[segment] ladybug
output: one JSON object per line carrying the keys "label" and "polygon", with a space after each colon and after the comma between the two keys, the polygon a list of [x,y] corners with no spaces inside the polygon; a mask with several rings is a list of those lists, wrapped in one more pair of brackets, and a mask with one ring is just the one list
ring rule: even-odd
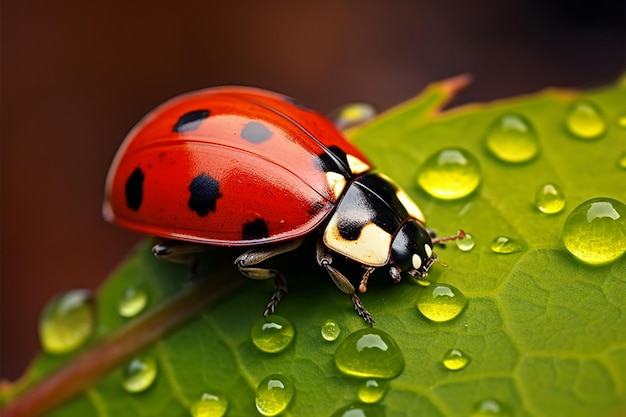
{"label": "ladybug", "polygon": [[371,326],[375,321],[362,304],[350,279],[332,265],[334,257],[341,257],[364,267],[358,290],[365,293],[370,273],[385,266],[394,282],[400,282],[403,271],[419,279],[425,276],[435,260],[434,244],[461,237],[462,231],[456,236],[438,238],[426,228],[424,215],[415,203],[389,177],[372,171],[373,166],[328,118],[287,96],[250,87],[216,87],[181,95],[166,102],[144,117],[129,133],[115,156],[107,177],[103,212],[105,219],[126,228],[165,239],[152,248],[158,258],[183,261],[213,246],[241,247],[243,253],[233,262],[242,274],[252,279],[274,279],[275,290],[263,314],[273,313],[286,288],[286,283],[279,271],[259,266],[265,260],[297,249],[309,234],[317,238],[316,259],[341,291],[351,296],[356,312]]}

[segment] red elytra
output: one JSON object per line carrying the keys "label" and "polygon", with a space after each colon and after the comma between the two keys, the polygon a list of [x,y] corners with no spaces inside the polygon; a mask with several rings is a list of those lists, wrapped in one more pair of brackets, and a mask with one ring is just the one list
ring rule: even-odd
{"label": "red elytra", "polygon": [[129,133],[114,159],[107,178],[105,201],[103,211],[106,219],[129,229],[160,237],[223,246],[247,245],[283,241],[307,234],[320,225],[334,207],[341,190],[333,189],[327,172],[335,172],[347,179],[353,175],[345,156],[361,161],[363,170],[368,170],[370,165],[365,156],[324,116],[299,104],[289,97],[254,88],[240,87],[219,87],[197,91],[177,97],[163,104],[150,113]]}

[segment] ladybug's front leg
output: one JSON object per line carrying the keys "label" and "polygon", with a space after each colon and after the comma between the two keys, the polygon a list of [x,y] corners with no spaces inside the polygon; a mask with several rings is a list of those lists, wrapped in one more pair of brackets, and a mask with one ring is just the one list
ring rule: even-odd
{"label": "ladybug's front leg", "polygon": [[172,240],[163,240],[153,246],[152,250],[155,257],[172,262],[183,263],[189,265],[189,276],[190,280],[194,280],[198,278],[196,272],[198,255],[211,249],[213,247],[197,243]]}
{"label": "ladybug's front leg", "polygon": [[257,280],[274,279],[275,290],[270,299],[263,314],[266,316],[275,312],[276,307],[284,294],[287,293],[287,284],[284,278],[280,272],[274,269],[256,267],[256,265],[275,256],[297,249],[303,242],[305,238],[299,238],[281,244],[256,248],[248,251],[236,258],[235,264],[243,275],[249,278]]}
{"label": "ladybug's front leg", "polygon": [[345,294],[351,295],[355,311],[361,317],[371,326],[376,322],[371,315],[362,304],[352,284],[346,276],[332,266],[332,257],[330,252],[320,239],[317,243],[317,261],[320,266],[324,267],[337,287]]}

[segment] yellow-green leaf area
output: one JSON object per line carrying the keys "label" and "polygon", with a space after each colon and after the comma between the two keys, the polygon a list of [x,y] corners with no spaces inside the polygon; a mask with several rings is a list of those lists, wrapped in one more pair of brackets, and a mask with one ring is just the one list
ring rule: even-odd
{"label": "yellow-green leaf area", "polygon": [[[476,242],[470,251],[462,251],[453,243],[434,249],[445,266],[435,263],[427,280],[452,285],[464,294],[468,305],[456,319],[438,323],[427,320],[416,308],[417,297],[425,288],[406,277],[396,286],[384,271],[371,275],[369,291],[360,297],[376,320],[376,326],[394,339],[406,360],[403,373],[390,381],[388,391],[379,405],[387,417],[471,415],[482,402],[494,401],[510,416],[614,416],[626,413],[626,255],[603,267],[583,264],[568,253],[561,241],[561,230],[569,212],[590,198],[607,197],[626,203],[626,171],[618,163],[626,147],[626,130],[618,120],[626,113],[626,84],[585,92],[549,89],[539,93],[490,103],[440,110],[460,83],[459,79],[430,85],[423,94],[348,133],[380,170],[395,180],[420,205],[429,226],[440,236],[454,235],[459,228],[469,232]],[[147,391],[132,394],[125,391],[122,384],[123,365],[113,369],[83,394],[56,409],[51,416],[191,416],[190,407],[205,393],[217,393],[228,402],[227,417],[256,416],[255,389],[264,378],[275,373],[287,376],[295,386],[294,398],[281,416],[327,416],[358,401],[359,380],[343,375],[334,365],[334,354],[343,339],[366,326],[353,312],[350,298],[338,291],[316,263],[314,251],[306,249],[277,263],[291,286],[276,312],[290,321],[296,329],[294,341],[281,353],[268,354],[254,347],[249,332],[262,313],[273,286],[268,282],[252,282],[240,277],[231,263],[238,251],[228,250],[207,257],[203,270],[214,279],[242,283],[238,288],[173,332],[161,336],[142,353],[156,359],[159,375]],[[149,295],[150,305],[139,316],[150,315],[158,304],[189,286],[185,267],[154,260],[146,243],[110,277],[97,296],[98,325],[90,343],[95,344],[120,327],[134,320],[118,315],[119,300],[127,287],[140,287]],[[480,165],[481,185],[466,197],[444,201],[433,197],[418,186],[417,175],[427,157],[446,148],[460,148],[474,156]],[[501,160],[486,146],[486,136],[496,121],[509,114],[530,123],[539,148],[533,159],[512,163]],[[568,112],[580,101],[594,105],[606,126],[593,140],[577,137],[567,126]],[[535,193],[545,183],[556,184],[566,200],[564,209],[554,214],[543,213],[535,205]],[[72,358],[42,354],[34,363],[21,388]],[[472,360],[463,370],[449,371],[441,361],[449,349],[459,349]],[[501,235],[523,243],[523,250],[505,255],[491,251],[491,241]],[[329,343],[320,336],[320,327],[331,318],[342,330],[337,340]]]}

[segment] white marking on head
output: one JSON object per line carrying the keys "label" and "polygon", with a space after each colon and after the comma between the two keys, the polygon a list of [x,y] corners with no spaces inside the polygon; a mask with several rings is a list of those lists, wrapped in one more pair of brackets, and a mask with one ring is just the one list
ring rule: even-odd
{"label": "white marking on head", "polygon": [[429,244],[425,244],[424,247],[426,253],[429,259],[430,258],[431,258],[433,253],[432,248]]}
{"label": "white marking on head", "polygon": [[421,257],[417,254],[413,254],[411,259],[413,268],[417,270],[422,266],[422,262]]}

